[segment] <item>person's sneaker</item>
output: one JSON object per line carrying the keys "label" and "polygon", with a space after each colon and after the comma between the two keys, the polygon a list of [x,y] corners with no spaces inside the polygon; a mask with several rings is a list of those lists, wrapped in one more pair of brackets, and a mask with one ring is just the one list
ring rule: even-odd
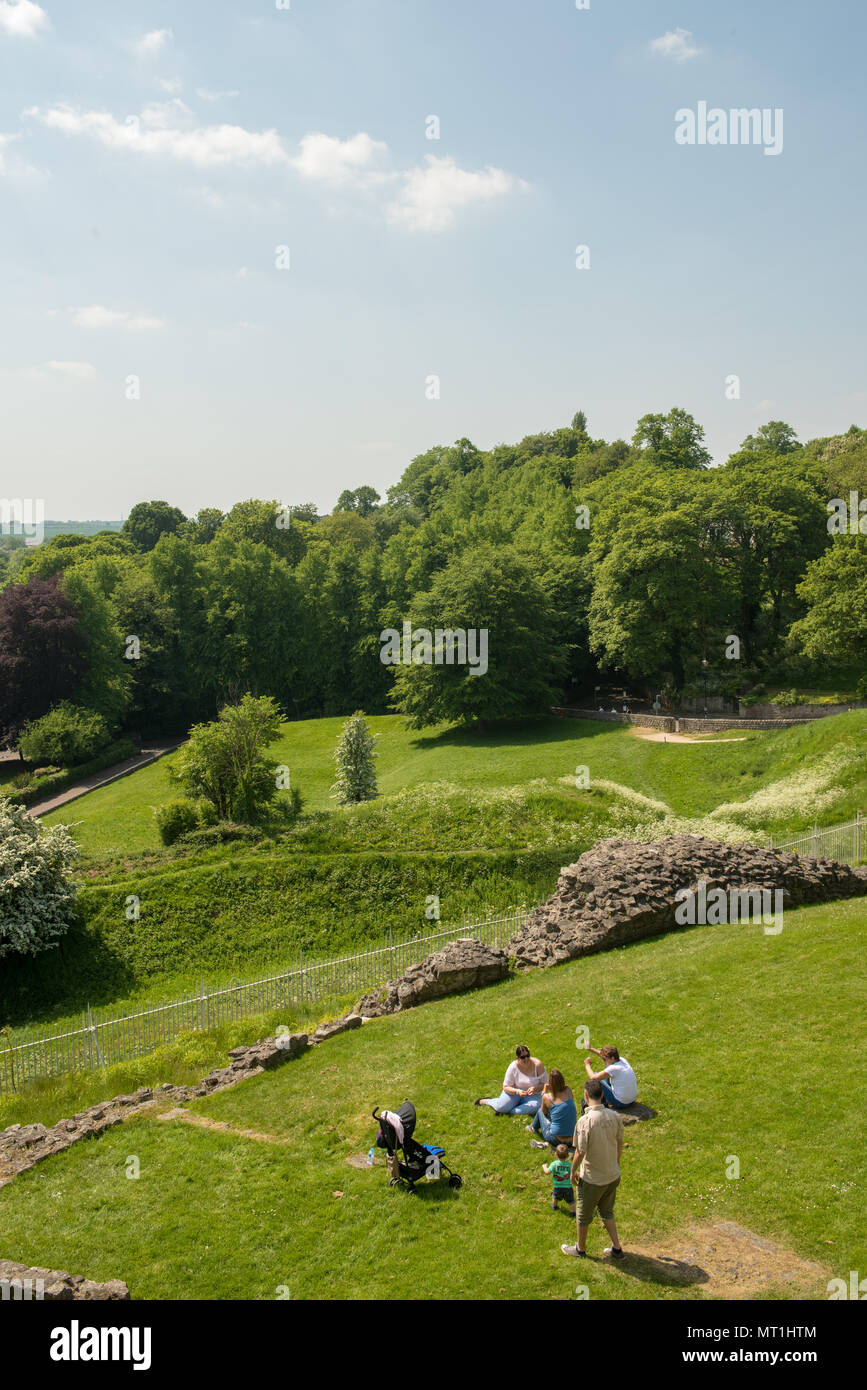
{"label": "person's sneaker", "polygon": [[524,1127],[527,1132],[534,1133],[536,1132],[534,1127],[532,1123],[527,1123]]}
{"label": "person's sneaker", "polygon": [[485,1101],[481,1098],[477,1099],[472,1103],[476,1106],[481,1106],[484,1102]]}
{"label": "person's sneaker", "polygon": [[531,1146],[537,1149],[544,1150],[548,1150],[549,1146],[547,1142],[533,1139],[529,1142],[531,1142]]}
{"label": "person's sneaker", "polygon": [[609,1256],[616,1260],[621,1260],[625,1258],[625,1253],[621,1247],[607,1247],[603,1252],[604,1255]]}
{"label": "person's sneaker", "polygon": [[571,1257],[586,1258],[586,1252],[578,1250],[577,1245],[562,1244],[560,1248],[563,1254]]}
{"label": "person's sneaker", "polygon": [[556,1211],[558,1206],[557,1200],[552,1199],[550,1204],[552,1211]]}

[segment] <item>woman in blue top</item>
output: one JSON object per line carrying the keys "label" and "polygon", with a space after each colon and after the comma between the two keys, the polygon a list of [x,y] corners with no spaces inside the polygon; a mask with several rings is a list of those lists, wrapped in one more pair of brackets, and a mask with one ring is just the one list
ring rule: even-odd
{"label": "woman in blue top", "polygon": [[543,1090],[541,1107],[527,1129],[542,1135],[542,1140],[532,1139],[532,1146],[543,1149],[565,1143],[571,1147],[578,1116],[573,1094],[560,1070],[553,1069],[549,1072],[548,1081]]}

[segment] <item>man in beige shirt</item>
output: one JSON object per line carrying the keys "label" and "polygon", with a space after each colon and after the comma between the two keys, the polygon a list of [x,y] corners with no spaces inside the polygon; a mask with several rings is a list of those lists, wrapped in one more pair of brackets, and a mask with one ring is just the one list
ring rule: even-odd
{"label": "man in beige shirt", "polygon": [[587,1109],[578,1121],[573,1135],[574,1154],[571,1176],[578,1189],[577,1245],[561,1245],[562,1253],[573,1257],[586,1258],[586,1241],[589,1227],[597,1210],[612,1240],[612,1245],[603,1252],[617,1261],[625,1258],[618,1236],[614,1215],[616,1191],[620,1181],[620,1162],[623,1144],[623,1122],[619,1113],[604,1106],[602,1083],[595,1079],[588,1079],[585,1086]]}

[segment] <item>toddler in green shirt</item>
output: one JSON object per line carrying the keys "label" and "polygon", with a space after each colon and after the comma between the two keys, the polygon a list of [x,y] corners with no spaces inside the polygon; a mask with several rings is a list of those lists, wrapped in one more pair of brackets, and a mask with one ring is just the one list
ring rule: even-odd
{"label": "toddler in green shirt", "polygon": [[551,1176],[553,1180],[553,1187],[551,1203],[552,1210],[556,1211],[561,1200],[565,1202],[570,1215],[575,1216],[575,1202],[574,1193],[571,1182],[571,1158],[568,1146],[561,1143],[555,1148],[556,1158],[547,1164],[543,1164],[543,1171]]}

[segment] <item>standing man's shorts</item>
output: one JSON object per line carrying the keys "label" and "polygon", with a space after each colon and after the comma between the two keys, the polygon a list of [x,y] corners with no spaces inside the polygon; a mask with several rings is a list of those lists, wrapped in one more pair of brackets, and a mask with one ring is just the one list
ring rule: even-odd
{"label": "standing man's shorts", "polygon": [[616,1193],[620,1178],[606,1185],[592,1185],[579,1177],[578,1184],[578,1210],[577,1221],[580,1226],[590,1226],[597,1209],[600,1217],[604,1220],[613,1218]]}

